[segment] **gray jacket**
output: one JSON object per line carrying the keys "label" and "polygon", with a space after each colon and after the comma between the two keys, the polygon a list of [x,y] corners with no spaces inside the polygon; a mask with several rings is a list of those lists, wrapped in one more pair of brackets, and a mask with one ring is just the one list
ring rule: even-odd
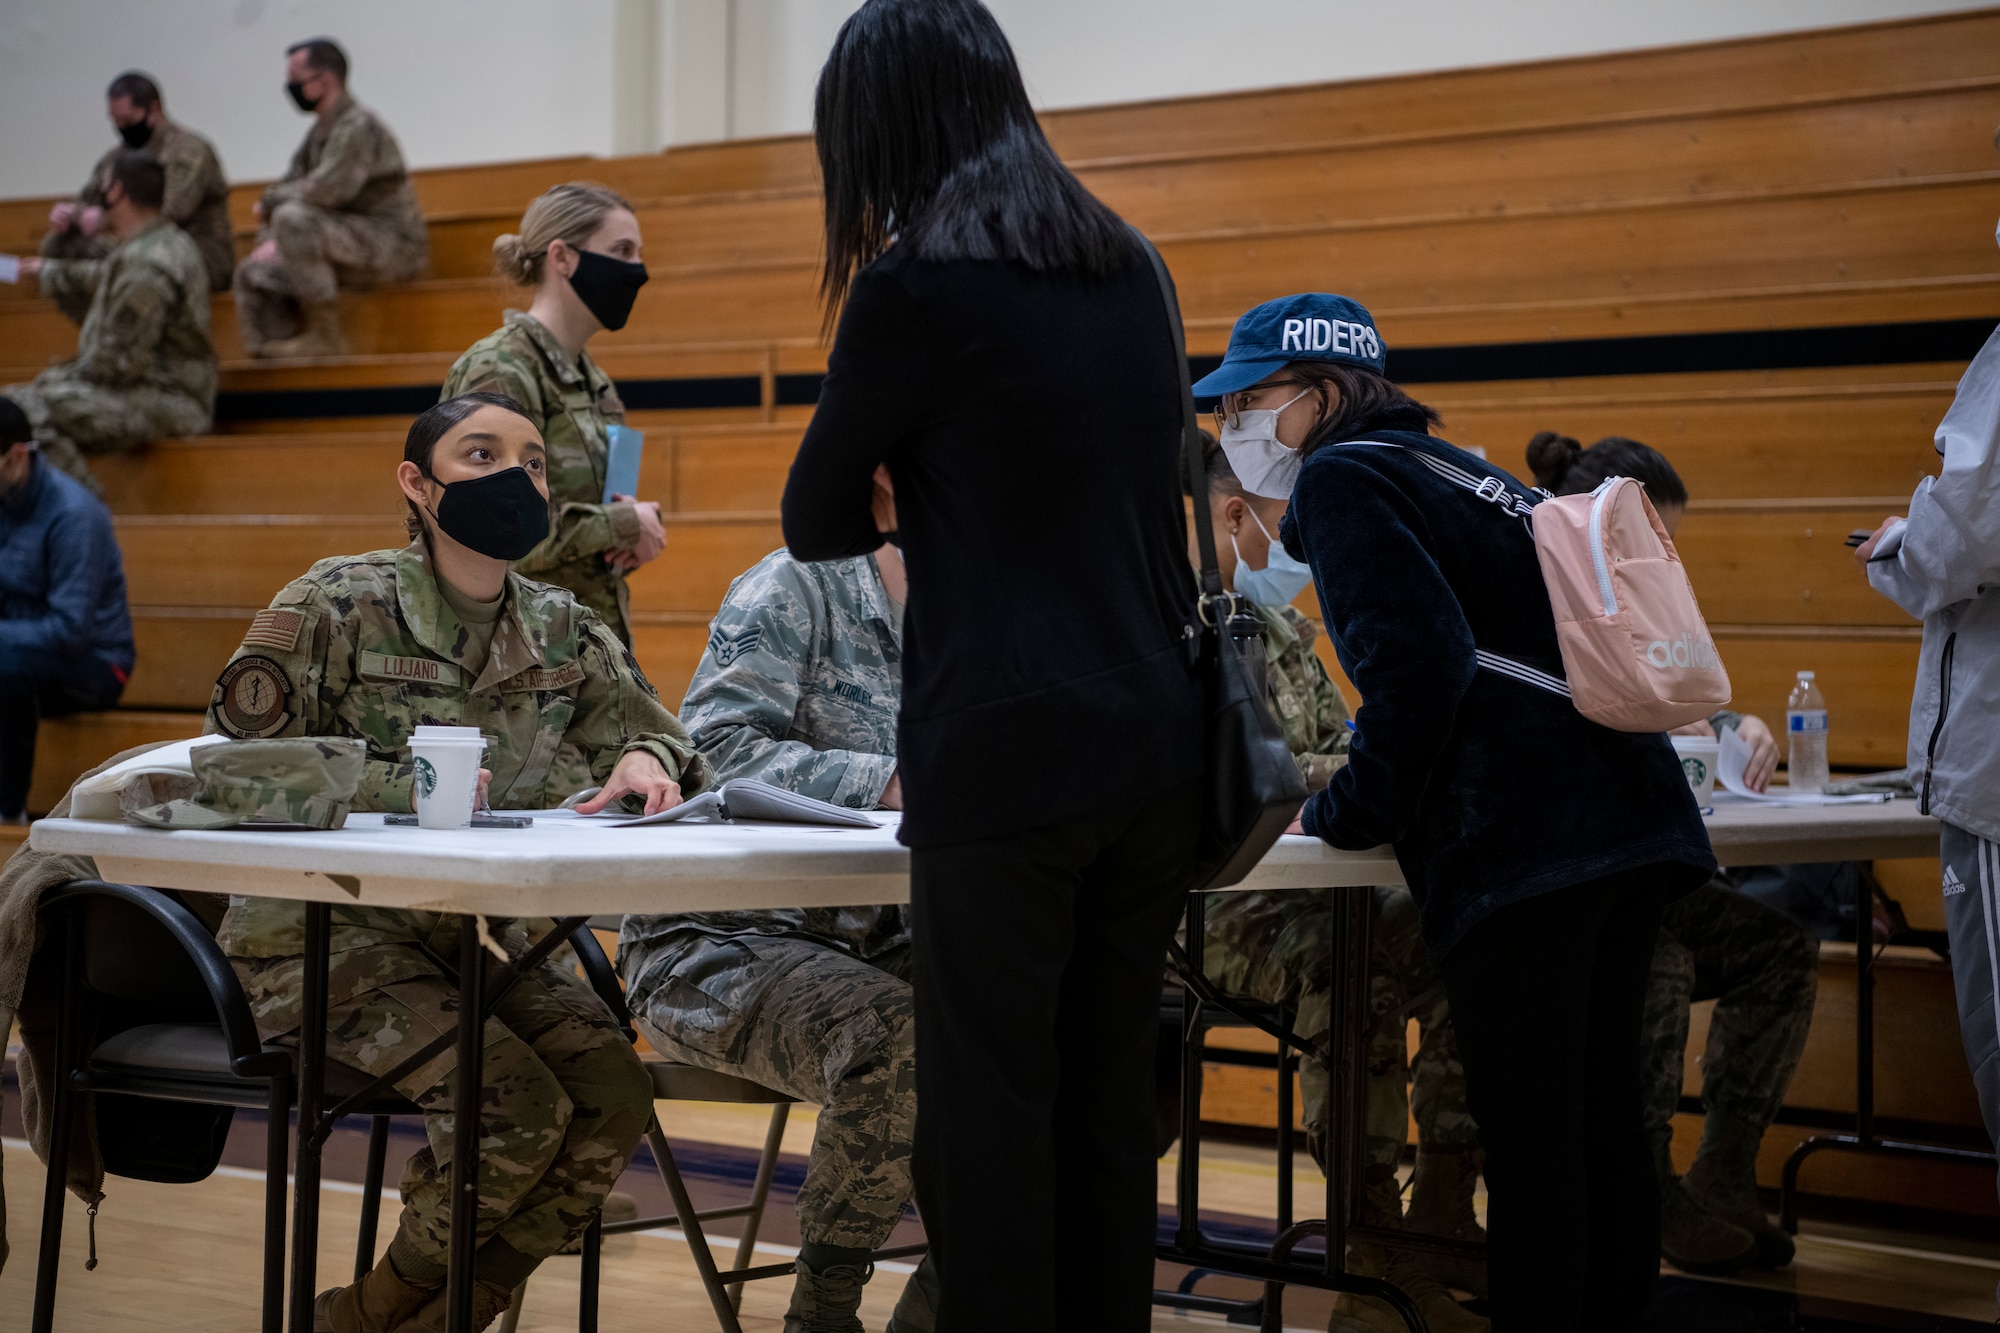
{"label": "gray jacket", "polygon": [[1888,533],[1869,565],[1869,583],[1925,624],[1910,726],[1908,763],[1925,812],[1989,840],[2000,841],[2000,330],[1996,330],[1970,365],[1935,436],[1943,461],[1941,475],[1921,481],[1912,499],[1907,524]]}

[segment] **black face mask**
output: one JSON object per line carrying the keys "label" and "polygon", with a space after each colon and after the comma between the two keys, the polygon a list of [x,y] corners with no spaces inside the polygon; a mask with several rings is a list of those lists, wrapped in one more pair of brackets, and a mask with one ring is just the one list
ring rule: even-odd
{"label": "black face mask", "polygon": [[550,528],[549,504],[524,468],[515,467],[476,478],[447,484],[433,514],[440,530],[462,545],[489,558],[511,561],[523,558],[548,535]]}
{"label": "black face mask", "polygon": [[579,262],[568,281],[583,304],[605,329],[615,331],[623,328],[627,322],[639,288],[649,280],[644,263],[623,261],[594,251],[578,250]]}
{"label": "black face mask", "polygon": [[301,111],[310,113],[315,110],[320,100],[316,98],[308,98],[304,92],[304,83],[297,81],[288,81],[285,86],[288,93],[295,104]]}
{"label": "black face mask", "polygon": [[153,129],[145,120],[116,126],[120,137],[127,148],[133,150],[143,149],[152,139]]}

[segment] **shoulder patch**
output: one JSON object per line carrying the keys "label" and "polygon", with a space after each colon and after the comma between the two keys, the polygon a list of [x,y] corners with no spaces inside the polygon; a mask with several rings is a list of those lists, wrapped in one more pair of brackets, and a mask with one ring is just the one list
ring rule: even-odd
{"label": "shoulder patch", "polygon": [[433,684],[455,687],[461,683],[461,671],[457,666],[425,657],[391,655],[375,651],[363,651],[358,655],[357,674],[364,679]]}
{"label": "shoulder patch", "polygon": [[581,661],[574,660],[554,668],[532,668],[519,673],[502,683],[500,687],[503,691],[525,690],[540,691],[562,690],[581,683],[585,679],[586,671]]}
{"label": "shoulder patch", "polygon": [[726,634],[719,628],[713,629],[708,641],[708,647],[718,667],[727,668],[741,657],[755,651],[760,645],[763,626],[753,626],[733,634]]}
{"label": "shoulder patch", "polygon": [[288,653],[294,650],[306,618],[302,612],[283,609],[266,609],[256,613],[249,631],[244,637],[243,644],[266,647]]}
{"label": "shoulder patch", "polygon": [[287,705],[294,688],[283,668],[269,657],[252,654],[235,659],[223,670],[212,691],[211,705],[221,729],[235,739],[253,739],[271,736],[288,724],[292,717]]}

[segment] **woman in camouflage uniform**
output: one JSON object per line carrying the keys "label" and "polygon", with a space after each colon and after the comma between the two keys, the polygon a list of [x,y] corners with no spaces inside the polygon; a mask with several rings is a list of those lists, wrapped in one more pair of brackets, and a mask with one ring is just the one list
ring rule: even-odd
{"label": "woman in camouflage uniform", "polygon": [[507,310],[502,327],[476,343],[455,362],[443,386],[443,399],[478,390],[502,393],[521,403],[547,445],[547,483],[555,509],[550,535],[514,565],[516,571],[569,590],[626,643],[631,643],[626,575],[661,554],[666,539],[657,504],[622,495],[604,504],[609,426],[624,424],[624,408],[609,377],[593,362],[585,346],[599,331],[624,327],[636,288],[646,280],[639,227],[627,201],[605,186],[580,181],[553,187],[528,206],[519,233],[502,235],[493,243],[496,271],[511,282],[535,288],[528,311]]}
{"label": "woman in camouflage uniform", "polygon": [[[355,808],[399,812],[411,809],[410,730],[417,724],[476,725],[490,738],[480,788],[496,808],[549,808],[575,792],[550,768],[560,746],[574,747],[603,792],[577,808],[590,813],[622,797],[655,813],[702,784],[707,768],[614,634],[566,592],[510,574],[506,561],[540,539],[548,523],[543,441],[519,404],[484,393],[439,403],[413,424],[397,478],[410,507],[411,546],[320,561],[261,610],[215,688],[206,726],[234,737],[325,735],[362,738],[369,752]],[[611,1015],[585,984],[548,962],[519,979],[488,1020],[474,1310],[480,1328],[504,1310],[515,1286],[590,1225],[651,1117],[651,1082]],[[352,906],[332,910],[328,1055],[347,1066],[378,1074],[456,1024],[457,990],[448,968],[455,917]],[[450,1207],[451,1049],[394,1085],[425,1110],[428,1144],[408,1163],[401,1223],[381,1263],[355,1285],[320,1294],[314,1329],[340,1333],[442,1328]],[[219,932],[267,1040],[297,1032],[303,972],[301,903],[252,898],[233,905]],[[522,925],[509,921],[498,936],[515,955],[527,945]]]}

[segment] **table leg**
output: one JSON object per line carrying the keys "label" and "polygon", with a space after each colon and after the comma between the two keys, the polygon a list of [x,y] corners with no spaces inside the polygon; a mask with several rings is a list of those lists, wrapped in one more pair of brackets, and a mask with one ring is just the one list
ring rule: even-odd
{"label": "table leg", "polygon": [[468,914],[461,918],[459,948],[459,1020],[453,1105],[452,1204],[449,1244],[446,1326],[450,1333],[473,1333],[471,1316],[475,1261],[478,1248],[479,1122],[483,1082],[483,1032],[485,1001],[485,957],[478,935],[477,918]]}
{"label": "table leg", "polygon": [[294,1217],[290,1327],[293,1333],[312,1333],[312,1306],[316,1293],[316,1267],[323,1137],[317,1133],[323,1096],[328,1017],[330,906],[324,903],[306,903],[304,913],[302,1004],[298,1051],[297,1144],[294,1171]]}
{"label": "table leg", "polygon": [[[1176,1192],[1176,1245],[1183,1249],[1194,1249],[1202,1244],[1199,1217],[1200,1120],[1203,1085],[1203,1028],[1202,1000],[1192,987],[1183,989],[1182,1038],[1182,1116]],[[1205,899],[1200,893],[1187,894],[1184,947],[1192,974],[1203,976],[1205,948]]]}
{"label": "table leg", "polygon": [[1857,1082],[1857,1136],[1864,1144],[1875,1141],[1873,1092],[1874,1074],[1873,976],[1874,942],[1872,923],[1874,907],[1870,876],[1857,873],[1856,938],[1857,960],[1856,1026]]}

